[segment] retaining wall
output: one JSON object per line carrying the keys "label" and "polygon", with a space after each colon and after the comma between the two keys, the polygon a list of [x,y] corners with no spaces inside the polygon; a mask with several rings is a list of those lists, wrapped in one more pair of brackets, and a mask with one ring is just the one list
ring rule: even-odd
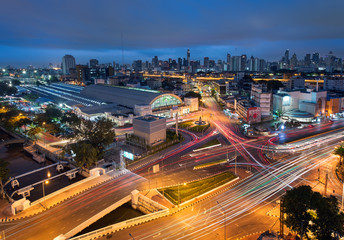
{"label": "retaining wall", "polygon": [[[103,228],[77,237],[72,238],[69,240],[84,240],[95,239],[112,233],[118,231],[137,225],[144,224],[142,223],[148,222],[155,219],[170,215],[169,209],[165,209],[160,211],[135,218],[125,221],[112,225]],[[61,235],[56,238],[54,238],[54,240],[67,239],[65,238],[61,238],[62,236]]]}

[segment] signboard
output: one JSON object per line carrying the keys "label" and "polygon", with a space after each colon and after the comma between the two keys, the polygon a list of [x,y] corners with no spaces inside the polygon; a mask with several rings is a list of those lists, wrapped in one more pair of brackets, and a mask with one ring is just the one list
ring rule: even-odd
{"label": "signboard", "polygon": [[130,159],[130,160],[134,160],[134,155],[131,153],[124,151],[123,154],[124,157]]}
{"label": "signboard", "polygon": [[258,107],[250,107],[252,108],[248,108],[247,113],[247,121],[249,124],[254,123],[255,123],[261,122],[261,115],[260,108]]}

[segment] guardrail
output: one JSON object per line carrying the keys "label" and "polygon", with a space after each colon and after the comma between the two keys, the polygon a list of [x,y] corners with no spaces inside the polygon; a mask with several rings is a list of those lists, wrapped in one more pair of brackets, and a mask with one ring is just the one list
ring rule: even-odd
{"label": "guardrail", "polygon": [[100,176],[92,176],[79,181],[75,183],[60,189],[52,193],[47,195],[43,198],[41,198],[31,203],[30,206],[31,207],[41,203],[42,202],[53,197],[69,190],[70,189],[85,183],[98,177]]}

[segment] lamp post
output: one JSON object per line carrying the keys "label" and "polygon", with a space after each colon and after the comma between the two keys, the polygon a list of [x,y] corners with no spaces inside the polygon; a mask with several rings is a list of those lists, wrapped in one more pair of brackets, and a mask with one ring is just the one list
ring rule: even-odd
{"label": "lamp post", "polygon": [[227,216],[226,218],[226,213],[223,208],[221,204],[217,201],[216,200],[217,203],[221,208],[223,212],[224,218],[224,239],[226,240],[227,239],[226,234],[226,220]]}
{"label": "lamp post", "polygon": [[45,181],[43,181],[42,184],[43,196],[44,201],[45,199],[45,184],[48,184],[50,182],[47,180]]}

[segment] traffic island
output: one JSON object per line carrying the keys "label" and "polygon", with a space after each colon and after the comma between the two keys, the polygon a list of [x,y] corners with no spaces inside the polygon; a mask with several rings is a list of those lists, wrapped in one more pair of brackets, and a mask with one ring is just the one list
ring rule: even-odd
{"label": "traffic island", "polygon": [[176,186],[158,189],[158,191],[172,203],[175,205],[183,204],[204,196],[211,193],[211,192],[215,191],[226,184],[238,179],[239,178],[232,173],[227,171],[201,180],[180,184]]}

